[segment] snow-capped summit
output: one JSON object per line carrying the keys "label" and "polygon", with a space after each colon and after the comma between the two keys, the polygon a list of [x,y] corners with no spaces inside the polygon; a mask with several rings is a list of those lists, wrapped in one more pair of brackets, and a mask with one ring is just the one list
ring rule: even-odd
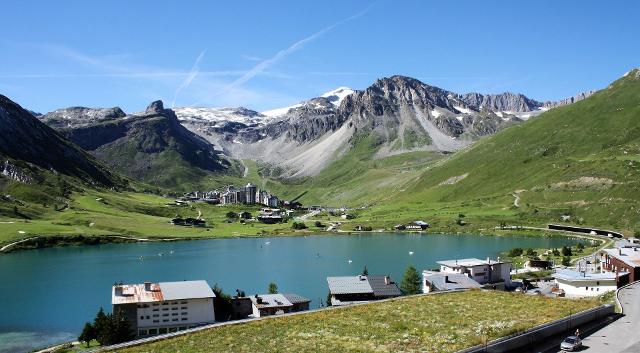
{"label": "snow-capped summit", "polygon": [[263,123],[266,118],[265,116],[255,111],[243,107],[233,108],[224,107],[222,108],[210,108],[188,107],[181,108],[173,108],[179,120],[183,122],[188,121],[195,121],[213,123],[233,122],[240,123],[247,125],[251,125]]}
{"label": "snow-capped summit", "polygon": [[336,89],[325,93],[320,96],[328,99],[333,105],[338,106],[339,106],[343,99],[354,92],[354,90],[348,87],[340,87]]}

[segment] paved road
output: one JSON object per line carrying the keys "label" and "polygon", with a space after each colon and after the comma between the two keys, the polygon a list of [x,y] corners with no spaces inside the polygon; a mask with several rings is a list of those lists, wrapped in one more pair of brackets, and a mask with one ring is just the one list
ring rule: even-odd
{"label": "paved road", "polygon": [[[620,299],[623,310],[623,315],[584,325],[579,328],[583,339],[584,349],[580,352],[607,353],[640,353],[640,281],[620,291]],[[559,336],[551,337],[547,340],[536,347],[525,351],[527,352],[538,352],[551,353],[560,352],[559,345],[563,338],[569,334]]]}

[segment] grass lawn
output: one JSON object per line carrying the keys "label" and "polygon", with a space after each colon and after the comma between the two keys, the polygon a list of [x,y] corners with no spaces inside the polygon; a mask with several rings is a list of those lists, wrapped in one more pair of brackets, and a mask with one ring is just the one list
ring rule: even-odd
{"label": "grass lawn", "polygon": [[594,300],[553,299],[502,292],[478,291],[454,293],[404,298],[384,302],[258,321],[221,327],[119,351],[124,352],[337,352],[452,352],[517,332],[597,306],[598,302]]}

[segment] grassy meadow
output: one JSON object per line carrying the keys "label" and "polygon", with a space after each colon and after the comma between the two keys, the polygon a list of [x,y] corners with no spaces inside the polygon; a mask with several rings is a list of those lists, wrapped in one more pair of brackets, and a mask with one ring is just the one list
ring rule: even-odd
{"label": "grassy meadow", "polygon": [[214,328],[170,339],[117,351],[126,352],[252,352],[258,351],[265,352],[434,352],[452,352],[534,327],[599,305],[597,300],[578,300],[553,299],[502,292],[482,291],[468,291],[447,294],[411,297],[332,310],[326,310],[299,315],[275,318]]}

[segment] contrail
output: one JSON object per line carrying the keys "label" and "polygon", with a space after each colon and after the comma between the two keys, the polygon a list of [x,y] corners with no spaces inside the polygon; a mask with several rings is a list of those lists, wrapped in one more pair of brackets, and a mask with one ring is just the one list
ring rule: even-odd
{"label": "contrail", "polygon": [[182,90],[188,87],[191,83],[197,76],[199,72],[199,66],[200,62],[203,58],[206,52],[206,49],[200,53],[186,78],[183,80],[174,93],[174,95],[171,106],[175,108],[175,103],[178,95]]}
{"label": "contrail", "polygon": [[287,48],[279,51],[272,57],[261,61],[243,75],[226,86],[222,90],[219,94],[225,93],[245,83],[271,66],[289,55],[302,48],[306,44],[313,41],[318,38],[337,27],[345,23],[360,17],[370,10],[373,4],[364,10],[331,25],[309,36],[294,43]]}

